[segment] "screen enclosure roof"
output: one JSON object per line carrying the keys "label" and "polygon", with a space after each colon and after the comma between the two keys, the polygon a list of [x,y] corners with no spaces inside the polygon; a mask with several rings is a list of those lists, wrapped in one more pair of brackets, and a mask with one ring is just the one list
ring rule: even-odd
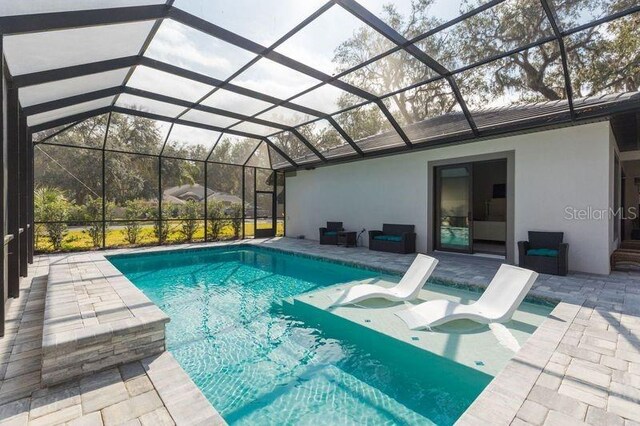
{"label": "screen enclosure roof", "polygon": [[635,0],[332,0],[58,0],[0,0],[0,25],[8,86],[15,88],[35,143],[51,141],[58,133],[91,118],[106,116],[107,134],[123,124],[116,116],[133,116],[155,125],[163,143],[145,153],[156,155],[186,155],[189,159],[284,169],[291,169],[440,145],[523,130],[602,117],[639,107],[638,82],[640,54],[632,39],[640,39],[640,4]]}

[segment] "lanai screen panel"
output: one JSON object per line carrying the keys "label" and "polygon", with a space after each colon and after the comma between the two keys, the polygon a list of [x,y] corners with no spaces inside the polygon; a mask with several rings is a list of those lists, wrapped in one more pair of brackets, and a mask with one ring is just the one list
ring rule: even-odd
{"label": "lanai screen panel", "polygon": [[[456,75],[457,81],[463,96],[467,101],[473,117],[479,129],[488,128],[504,125],[512,125],[517,122],[539,118],[545,119],[561,114],[569,114],[569,109],[562,74],[562,65],[558,54],[554,54],[559,49],[556,42],[550,42],[541,46],[468,70]],[[546,66],[546,71],[539,82],[539,90],[532,90],[525,82],[527,77],[520,67],[513,65],[521,60],[527,60],[534,67]],[[510,79],[521,82],[508,89],[500,86],[496,81]]]}
{"label": "lanai screen panel", "polygon": [[224,128],[231,126],[238,123],[240,121],[238,119],[211,113],[205,111],[193,109],[183,111],[184,114],[179,117],[183,120],[217,127]]}
{"label": "lanai screen panel", "polygon": [[436,73],[422,62],[406,51],[400,50],[385,56],[369,64],[347,74],[339,79],[378,96],[383,96],[395,91],[404,89],[408,87],[436,77]]}
{"label": "lanai screen panel", "polygon": [[162,155],[195,160],[205,160],[220,137],[220,133],[215,131],[190,126],[179,124],[175,124],[170,131],[169,136]]}
{"label": "lanai screen panel", "polygon": [[143,66],[138,66],[130,78],[127,84],[128,87],[162,95],[186,101],[194,102],[200,99],[211,91],[214,87],[195,81],[174,75],[166,72]]}
{"label": "lanai screen panel", "polygon": [[413,143],[423,143],[443,137],[450,137],[458,135],[468,135],[472,133],[470,126],[455,98],[450,85],[444,78],[436,81],[428,83],[393,94],[383,99],[385,104],[391,113]]}
{"label": "lanai screen panel", "polygon": [[252,116],[273,106],[274,104],[266,101],[248,96],[221,88],[217,90],[208,97],[202,102],[203,105],[215,108],[226,110],[230,112],[248,115]]}
{"label": "lanai screen panel", "polygon": [[217,143],[209,159],[211,161],[215,162],[239,165],[243,165],[247,162],[254,151],[260,143],[260,140],[229,134],[224,134]]}
{"label": "lanai screen panel", "polygon": [[141,49],[153,26],[154,20],[138,22],[78,28],[5,36],[3,48],[8,60],[9,70],[13,76],[36,72],[61,68],[86,63],[137,55]]}
{"label": "lanai screen panel", "polygon": [[73,105],[41,113],[28,117],[27,122],[28,126],[35,126],[78,114],[92,111],[108,107],[112,104],[114,97],[110,97],[102,98],[95,100],[80,103]]}
{"label": "lanai screen panel", "polygon": [[171,123],[167,121],[156,120],[138,116],[125,114],[113,113],[111,115],[108,135],[106,140],[105,149],[109,150],[140,154],[159,155],[167,139],[168,134],[171,129]]}
{"label": "lanai screen panel", "polygon": [[206,0],[176,0],[175,6],[234,33],[260,44],[267,46],[271,45],[327,2],[323,0],[218,0],[214,1]]}
{"label": "lanai screen panel", "polygon": [[290,131],[284,131],[268,137],[271,142],[298,164],[303,164],[311,162],[318,161],[319,159],[313,152],[300,138]]}
{"label": "lanai screen panel", "polygon": [[53,134],[35,138],[36,143],[44,139],[49,144],[64,146],[86,148],[101,149],[105,142],[105,138],[109,124],[109,114],[104,114],[75,124],[69,127],[63,126],[55,131]]}
{"label": "lanai screen panel", "polygon": [[25,0],[21,1],[8,1],[0,3],[0,16],[24,15],[71,11],[112,8],[165,4],[166,0],[54,0]]}
{"label": "lanai screen panel", "polygon": [[132,110],[156,114],[170,119],[175,118],[183,112],[185,108],[182,106],[170,103],[160,101],[140,96],[124,93],[117,97],[116,106]]}
{"label": "lanai screen panel", "polygon": [[[570,75],[575,96],[579,98],[614,94],[627,92],[633,90],[633,84],[629,78],[629,70],[640,68],[640,52],[632,42],[616,46],[611,37],[623,37],[627,35],[637,39],[640,32],[640,13],[636,13],[612,22],[604,23],[593,28],[574,33],[565,39],[566,46],[569,50],[568,59]],[[599,78],[593,79],[594,72]]]}
{"label": "lanai screen panel", "polygon": [[293,109],[281,106],[277,106],[262,113],[255,118],[257,118],[270,121],[284,125],[291,126],[296,126],[310,121],[316,117]]}
{"label": "lanai screen panel", "polygon": [[144,55],[149,58],[177,66],[196,73],[222,80],[226,79],[256,56],[252,53],[178,22],[171,20],[164,20]]}
{"label": "lanai screen panel", "polygon": [[401,146],[405,143],[396,131],[392,128],[390,123],[377,104],[369,103],[349,110],[334,116],[335,120],[364,152],[380,150],[386,148]]}
{"label": "lanai screen panel", "polygon": [[322,84],[305,93],[302,94],[292,99],[293,103],[318,111],[325,114],[329,114],[336,113],[343,109],[351,107],[366,102],[363,98],[343,90],[331,84]]}
{"label": "lanai screen panel", "polygon": [[282,44],[276,48],[276,51],[329,75],[334,75],[360,63],[372,58],[393,48],[394,44],[389,40],[376,37],[356,59],[348,56],[348,52],[343,46],[351,40],[355,34],[361,33],[371,38],[373,30],[357,18],[338,5],[334,5]]}
{"label": "lanai screen panel", "polygon": [[551,25],[539,0],[507,0],[497,5],[460,22],[433,35],[417,43],[420,48],[450,70],[455,70],[489,58],[503,54],[513,49],[553,36]]}
{"label": "lanai screen panel", "polygon": [[332,157],[338,155],[343,155],[346,153],[353,153],[354,151],[347,141],[336,129],[329,121],[323,119],[305,125],[298,128],[299,133],[308,141],[320,152],[327,157]]}
{"label": "lanai screen panel", "polygon": [[29,86],[20,89],[19,94],[20,102],[22,107],[27,107],[69,97],[111,88],[120,86],[126,77],[129,70],[128,68],[124,68],[115,70],[93,74]]}
{"label": "lanai screen panel", "polygon": [[301,72],[297,71],[266,58],[262,58],[238,76],[231,80],[233,84],[259,92],[263,92],[280,99],[286,99],[291,97],[320,83],[320,81]]}
{"label": "lanai screen panel", "polygon": [[[140,154],[171,156],[201,161],[213,160],[221,153],[212,149],[222,133],[233,139],[257,141],[246,145],[255,153],[228,161],[237,164],[242,161],[279,168],[298,166],[388,150],[408,149],[415,144],[476,138],[516,130],[521,126],[539,126],[604,115],[612,108],[630,108],[638,104],[638,36],[640,5],[635,0],[584,0],[572,3],[553,0],[436,0],[427,4],[412,0],[340,0],[335,2],[284,0],[180,0],[166,3],[160,0],[58,1],[35,0],[26,2],[3,2],[0,6],[0,23],[6,23],[3,47],[8,67],[33,132],[46,131],[108,113],[127,114],[165,125],[157,127],[158,139],[169,140],[131,147],[107,138],[105,149],[115,144]],[[135,7],[135,17],[130,17],[123,8]],[[37,13],[46,14],[30,21],[23,18]],[[82,14],[90,9],[105,9],[98,14]]]}

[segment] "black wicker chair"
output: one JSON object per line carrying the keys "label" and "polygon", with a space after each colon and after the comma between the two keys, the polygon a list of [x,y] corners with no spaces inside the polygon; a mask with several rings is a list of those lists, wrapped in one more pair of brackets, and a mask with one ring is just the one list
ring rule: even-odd
{"label": "black wicker chair", "polygon": [[519,256],[519,266],[533,270],[540,273],[565,276],[568,272],[568,251],[569,245],[563,242],[563,232],[543,232],[529,231],[529,241],[522,241],[518,242]]}
{"label": "black wicker chair", "polygon": [[320,237],[319,240],[321,245],[337,245],[337,233],[344,230],[342,222],[327,222],[327,226],[319,228],[319,233]]}
{"label": "black wicker chair", "polygon": [[415,253],[416,249],[415,243],[416,241],[415,225],[382,224],[384,225],[382,231],[377,230],[369,231],[369,250],[381,251],[404,254]]}

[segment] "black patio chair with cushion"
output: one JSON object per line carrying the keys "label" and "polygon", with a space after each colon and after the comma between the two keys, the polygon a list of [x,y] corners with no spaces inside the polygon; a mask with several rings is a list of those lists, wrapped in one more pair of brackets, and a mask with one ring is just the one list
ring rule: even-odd
{"label": "black patio chair with cushion", "polygon": [[327,222],[327,226],[319,228],[319,232],[320,236],[319,240],[321,245],[337,245],[337,233],[344,230],[342,222]]}
{"label": "black patio chair with cushion", "polygon": [[568,272],[568,251],[569,245],[563,242],[563,232],[544,232],[528,231],[529,241],[518,241],[519,257],[519,266],[542,273],[565,276]]}
{"label": "black patio chair with cushion", "polygon": [[414,232],[415,226],[413,225],[387,224],[383,224],[382,231],[377,230],[369,231],[369,249],[373,250],[404,254],[415,253],[416,249],[416,233]]}

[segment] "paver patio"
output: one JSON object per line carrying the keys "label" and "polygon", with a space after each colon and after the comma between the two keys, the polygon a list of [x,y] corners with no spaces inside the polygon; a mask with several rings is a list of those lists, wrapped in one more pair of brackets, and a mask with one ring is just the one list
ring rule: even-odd
{"label": "paver patio", "polygon": [[[545,321],[459,420],[459,424],[554,424],[633,425],[640,421],[640,273],[613,272],[610,276],[571,274],[566,277],[540,276],[530,294],[560,302]],[[1,341],[0,424],[122,424],[130,421],[134,424],[188,424],[188,412],[200,412],[192,409],[194,402],[207,405],[206,401],[169,354],[109,369],[82,379],[51,388],[41,388],[40,373],[42,330],[46,278],[49,262],[60,256],[39,256],[33,266],[31,277],[23,281],[20,298],[10,301],[7,334]],[[231,243],[244,243],[402,273],[412,261],[413,256],[373,252],[363,248],[343,248],[319,245],[314,241],[284,239],[254,240]],[[440,262],[432,276],[442,281],[477,286],[486,285],[499,266],[499,260],[461,255],[437,253]],[[127,249],[93,253],[88,260],[86,255],[64,255],[67,262],[104,262],[104,254],[173,249],[177,247],[159,247],[150,249]],[[192,385],[190,393],[175,400],[175,388],[178,382]],[[204,425],[223,421],[218,417],[202,419]],[[178,247],[203,247],[221,245],[213,243]]]}

